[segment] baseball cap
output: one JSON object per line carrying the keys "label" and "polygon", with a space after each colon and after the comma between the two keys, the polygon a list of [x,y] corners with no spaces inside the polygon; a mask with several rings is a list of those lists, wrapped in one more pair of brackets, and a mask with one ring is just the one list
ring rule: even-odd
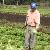
{"label": "baseball cap", "polygon": [[33,2],[31,4],[31,9],[32,9],[36,8],[36,4],[37,3]]}

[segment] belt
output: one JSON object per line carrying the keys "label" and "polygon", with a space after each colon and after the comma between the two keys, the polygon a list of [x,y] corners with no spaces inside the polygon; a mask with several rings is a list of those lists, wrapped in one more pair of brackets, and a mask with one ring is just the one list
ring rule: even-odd
{"label": "belt", "polygon": [[31,27],[35,27],[37,26],[26,25]]}

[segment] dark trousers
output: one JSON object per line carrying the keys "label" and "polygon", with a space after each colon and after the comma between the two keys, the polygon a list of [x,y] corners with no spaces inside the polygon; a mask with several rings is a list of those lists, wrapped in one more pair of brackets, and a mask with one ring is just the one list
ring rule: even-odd
{"label": "dark trousers", "polygon": [[25,37],[25,41],[24,45],[26,45],[24,47],[29,50],[34,50],[36,39],[36,34],[35,36],[36,31],[35,27],[27,26],[26,28]]}

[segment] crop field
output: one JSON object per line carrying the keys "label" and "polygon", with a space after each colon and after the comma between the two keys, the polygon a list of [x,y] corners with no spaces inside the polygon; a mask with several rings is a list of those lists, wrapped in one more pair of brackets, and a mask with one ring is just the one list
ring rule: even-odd
{"label": "crop field", "polygon": [[[24,47],[24,34],[25,34],[25,30],[26,28],[24,28],[22,29],[23,26],[24,26],[24,21],[25,21],[25,18],[23,18],[23,15],[20,16],[20,15],[18,16],[18,14],[15,13],[26,13],[28,9],[28,6],[26,5],[25,6],[17,6],[17,7],[16,6],[2,6],[0,7],[0,50],[23,50],[24,48],[23,47]],[[35,45],[35,50],[50,50],[50,34],[39,32],[36,33],[36,45]],[[41,21],[44,22],[42,24],[47,25],[48,24],[50,26],[50,22],[49,21],[50,21],[50,7],[47,8],[46,7],[38,7],[38,9],[40,11],[40,13],[46,17],[42,18]],[[43,21],[44,19],[45,21]],[[23,20],[23,23],[22,23]],[[15,21],[17,21],[15,22]],[[18,21],[20,21],[18,22]],[[10,13],[10,14],[9,14]],[[14,13],[14,14],[13,13]],[[49,16],[48,16],[49,15]],[[47,16],[47,17],[46,16]],[[20,17],[20,18],[19,18]],[[20,20],[19,19],[20,19]],[[11,21],[11,22],[10,21]],[[46,29],[47,30],[47,29]]]}
{"label": "crop field", "polygon": [[[0,50],[23,50],[24,42],[24,37],[25,27],[23,30],[22,28],[24,25],[24,23],[11,23],[3,20],[1,21],[0,19]],[[40,32],[39,31],[36,35],[37,38],[36,41],[37,39],[36,43],[35,50],[50,50],[50,35]]]}
{"label": "crop field", "polygon": [[[25,5],[17,6],[12,5],[8,6],[1,6],[0,8],[0,12],[5,13],[9,12],[12,13],[26,13],[29,8],[29,5]],[[37,8],[42,15],[50,14],[50,7],[39,7],[41,6],[37,7]]]}

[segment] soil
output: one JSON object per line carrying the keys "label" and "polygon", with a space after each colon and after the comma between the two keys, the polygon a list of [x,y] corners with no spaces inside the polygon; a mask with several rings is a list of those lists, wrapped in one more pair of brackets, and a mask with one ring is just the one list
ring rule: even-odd
{"label": "soil", "polygon": [[[9,13],[0,13],[0,19],[3,20],[1,19],[6,19],[7,21],[14,22],[25,22],[26,16],[26,15],[21,14]],[[50,26],[50,17],[47,16],[49,15],[42,15],[41,18],[40,22],[42,26],[43,25],[46,26]]]}

